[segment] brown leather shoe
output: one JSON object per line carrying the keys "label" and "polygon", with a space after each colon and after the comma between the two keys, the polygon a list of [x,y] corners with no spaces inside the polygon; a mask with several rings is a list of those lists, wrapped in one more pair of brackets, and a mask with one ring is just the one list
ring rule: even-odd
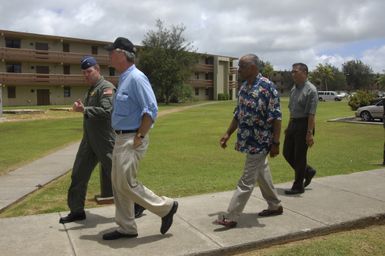
{"label": "brown leather shoe", "polygon": [[236,227],[237,223],[238,222],[232,221],[230,220],[224,217],[223,216],[222,220],[219,220],[219,219],[215,221],[215,224],[224,226],[229,229]]}
{"label": "brown leather shoe", "polygon": [[284,207],[280,206],[278,208],[274,210],[268,209],[263,210],[263,211],[258,213],[259,216],[264,217],[280,215],[283,213],[283,208]]}

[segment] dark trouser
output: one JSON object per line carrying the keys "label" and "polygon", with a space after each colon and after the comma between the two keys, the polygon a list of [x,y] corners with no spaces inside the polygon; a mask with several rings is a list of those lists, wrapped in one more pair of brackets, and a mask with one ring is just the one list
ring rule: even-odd
{"label": "dark trouser", "polygon": [[[80,144],[73,167],[71,178],[71,183],[68,194],[67,202],[71,212],[78,212],[83,211],[85,202],[88,183],[92,172],[100,160],[101,165],[101,178],[103,180],[104,192],[103,197],[108,197],[113,196],[111,181],[112,152],[113,142],[106,141],[103,145],[92,146],[87,139],[83,138]],[[97,143],[101,143],[100,139]]]}
{"label": "dark trouser", "polygon": [[283,154],[286,160],[295,171],[295,179],[293,184],[292,189],[297,189],[301,190],[304,188],[303,184],[305,176],[308,170],[312,169],[307,163],[307,151],[308,147],[306,141],[307,128],[308,122],[308,118],[301,118],[299,119],[291,119],[289,123],[286,131],[283,150]]}

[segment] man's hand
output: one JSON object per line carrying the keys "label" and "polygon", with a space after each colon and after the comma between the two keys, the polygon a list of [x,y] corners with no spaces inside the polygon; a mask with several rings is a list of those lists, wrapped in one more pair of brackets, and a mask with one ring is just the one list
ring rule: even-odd
{"label": "man's hand", "polygon": [[272,144],[271,146],[270,153],[270,157],[274,157],[278,155],[279,155],[279,143],[278,145],[276,144]]}
{"label": "man's hand", "polygon": [[229,133],[225,133],[220,140],[220,145],[224,150],[227,146],[227,144],[226,144],[230,137],[228,134]]}
{"label": "man's hand", "polygon": [[312,147],[314,143],[313,134],[311,133],[307,133],[306,138],[306,142],[308,146],[308,147]]}
{"label": "man's hand", "polygon": [[78,100],[74,102],[73,107],[73,111],[78,112],[84,112],[84,106],[81,100],[79,98]]}
{"label": "man's hand", "polygon": [[142,143],[142,138],[137,136],[135,136],[134,139],[133,148],[135,149],[139,147],[141,144],[142,146],[143,141]]}

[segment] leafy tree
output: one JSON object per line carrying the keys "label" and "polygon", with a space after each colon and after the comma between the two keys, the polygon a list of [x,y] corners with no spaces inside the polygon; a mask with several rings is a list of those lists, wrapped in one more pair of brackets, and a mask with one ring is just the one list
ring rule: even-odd
{"label": "leafy tree", "polygon": [[181,25],[173,25],[169,28],[165,27],[163,22],[159,18],[156,22],[156,30],[147,32],[142,42],[143,46],[140,51],[139,65],[143,72],[147,74],[154,88],[155,93],[159,101],[164,101],[167,105],[171,100],[176,101],[186,96],[186,93],[191,95],[191,91],[186,90],[184,83],[192,74],[194,66],[197,63],[198,57],[191,43],[187,42],[183,34],[185,30],[185,26]]}
{"label": "leafy tree", "polygon": [[335,76],[333,71],[333,67],[329,64],[322,65],[321,63],[317,65],[316,69],[312,72],[311,77],[314,83],[319,84],[321,88],[320,89],[324,88],[325,91],[329,90],[328,88],[328,84],[332,81],[333,81]]}
{"label": "leafy tree", "polygon": [[271,63],[269,62],[265,62],[261,61],[262,70],[261,73],[263,76],[269,79],[271,79],[274,72],[274,69]]}
{"label": "leafy tree", "polygon": [[355,89],[362,89],[367,87],[371,84],[372,76],[373,71],[372,71],[371,67],[363,63],[362,61],[358,60],[352,60],[347,62],[342,65],[343,69],[343,73],[345,74],[347,83],[350,88]]}
{"label": "leafy tree", "polygon": [[313,72],[311,72],[309,76],[309,80],[313,83],[319,86],[322,91],[322,89],[327,90],[340,90],[345,89],[346,85],[346,81],[345,76],[337,67],[333,66],[330,64],[326,64],[324,65],[320,63]]}
{"label": "leafy tree", "polygon": [[375,80],[376,84],[380,87],[378,88],[385,89],[385,69],[384,72],[383,70],[384,74],[378,74]]}

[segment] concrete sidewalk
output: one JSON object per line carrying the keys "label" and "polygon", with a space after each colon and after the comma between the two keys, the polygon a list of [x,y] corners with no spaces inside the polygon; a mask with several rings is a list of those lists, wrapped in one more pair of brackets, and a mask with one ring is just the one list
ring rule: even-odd
{"label": "concrete sidewalk", "polygon": [[72,169],[73,164],[80,142],[76,142],[64,148],[32,162],[4,175],[0,176],[0,212],[12,204],[16,202],[53,180],[65,174],[68,170]]}
{"label": "concrete sidewalk", "polygon": [[13,218],[0,219],[0,239],[1,255],[106,255],[110,256],[119,255],[223,255],[223,252],[240,248],[264,245],[306,237],[319,233],[329,232],[343,227],[359,225],[363,222],[381,220],[385,219],[385,195],[383,191],[385,186],[385,169],[381,169],[347,175],[334,176],[314,179],[304,194],[296,196],[285,196],[283,190],[290,187],[289,183],[280,184],[276,185],[284,207],[284,214],[279,216],[264,218],[258,217],[257,212],[267,207],[257,187],[254,191],[236,228],[227,230],[213,224],[219,213],[227,208],[230,199],[232,195],[232,191],[179,198],[179,209],[174,218],[174,223],[167,235],[161,235],[159,231],[160,225],[160,218],[146,211],[143,217],[137,220],[139,236],[134,239],[123,239],[112,241],[102,241],[102,234],[115,228],[114,217],[114,206],[90,209],[87,210],[87,220],[63,225],[58,223],[59,217],[67,213],[56,213]]}

